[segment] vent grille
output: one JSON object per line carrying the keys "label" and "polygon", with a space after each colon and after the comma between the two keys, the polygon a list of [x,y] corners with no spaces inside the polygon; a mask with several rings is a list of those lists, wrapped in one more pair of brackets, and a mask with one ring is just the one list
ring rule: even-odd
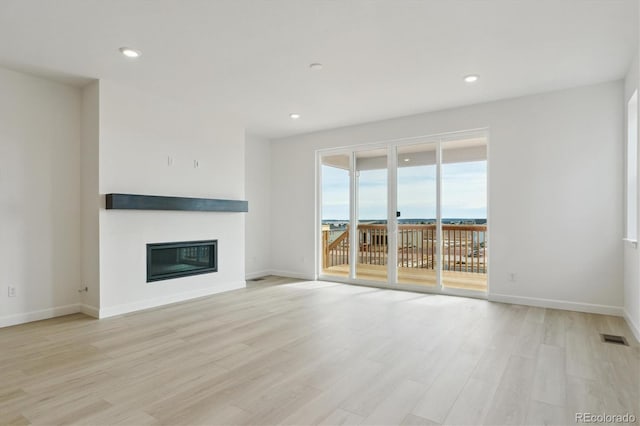
{"label": "vent grille", "polygon": [[602,334],[601,335],[602,342],[628,346],[629,346],[627,341],[626,341],[625,337],[616,335]]}

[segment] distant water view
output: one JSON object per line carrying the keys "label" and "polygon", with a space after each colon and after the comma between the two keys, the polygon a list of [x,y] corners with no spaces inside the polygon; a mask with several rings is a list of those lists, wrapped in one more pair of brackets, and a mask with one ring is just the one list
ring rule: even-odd
{"label": "distant water view", "polygon": [[[453,225],[487,225],[487,218],[442,218],[442,224]],[[323,225],[329,225],[330,230],[345,230],[350,221],[343,219],[328,219],[322,221]],[[398,224],[425,224],[427,225],[436,223],[436,219],[432,218],[418,218],[406,219],[398,218]],[[372,219],[368,220],[366,219],[358,221],[362,224],[386,224],[388,220]]]}
{"label": "distant water view", "polygon": [[[333,241],[344,232],[349,224],[349,220],[339,219],[328,219],[322,221],[324,229],[328,226],[329,236],[329,242]],[[441,220],[443,225],[487,225],[487,218],[444,218]],[[398,218],[398,225],[435,225],[437,219],[433,218],[416,218],[406,219]],[[386,224],[388,220],[372,219],[370,220],[364,219],[359,221],[360,224],[377,225],[382,224]]]}

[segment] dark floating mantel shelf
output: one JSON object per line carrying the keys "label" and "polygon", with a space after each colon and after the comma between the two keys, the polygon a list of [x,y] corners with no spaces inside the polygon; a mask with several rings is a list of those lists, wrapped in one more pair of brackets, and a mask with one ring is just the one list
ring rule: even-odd
{"label": "dark floating mantel shelf", "polygon": [[248,212],[248,201],[240,200],[225,200],[219,199],[197,198],[162,196],[127,194],[113,194],[106,194],[106,209],[144,210],[187,211],[230,212]]}

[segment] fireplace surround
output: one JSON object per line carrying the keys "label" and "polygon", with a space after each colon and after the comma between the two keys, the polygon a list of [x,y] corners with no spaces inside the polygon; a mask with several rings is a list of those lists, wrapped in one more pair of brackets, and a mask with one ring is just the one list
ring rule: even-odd
{"label": "fireplace surround", "polygon": [[147,282],[151,282],[207,273],[217,272],[217,240],[206,240],[202,241],[191,241],[147,244]]}

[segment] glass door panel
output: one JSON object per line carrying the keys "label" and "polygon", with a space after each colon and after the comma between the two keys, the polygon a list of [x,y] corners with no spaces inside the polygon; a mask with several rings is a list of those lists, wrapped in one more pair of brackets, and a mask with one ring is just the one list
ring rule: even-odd
{"label": "glass door panel", "polygon": [[437,287],[436,257],[437,247],[436,231],[437,209],[437,143],[422,144],[397,146],[397,208],[400,215],[398,219],[397,247],[398,283],[413,284]]}
{"label": "glass door panel", "polygon": [[387,148],[381,149],[359,151],[355,153],[357,216],[357,236],[355,240],[356,264],[355,278],[361,280],[387,282],[388,239],[387,220]]}
{"label": "glass door panel", "polygon": [[441,176],[441,215],[442,231],[441,281],[443,287],[482,291],[486,291],[488,247],[487,234],[487,143],[484,137],[445,141],[441,146],[442,153]]}
{"label": "glass door panel", "polygon": [[349,235],[350,205],[350,155],[346,154],[323,156],[321,162],[321,189],[322,211],[322,274],[347,278],[349,277],[350,240]]}

